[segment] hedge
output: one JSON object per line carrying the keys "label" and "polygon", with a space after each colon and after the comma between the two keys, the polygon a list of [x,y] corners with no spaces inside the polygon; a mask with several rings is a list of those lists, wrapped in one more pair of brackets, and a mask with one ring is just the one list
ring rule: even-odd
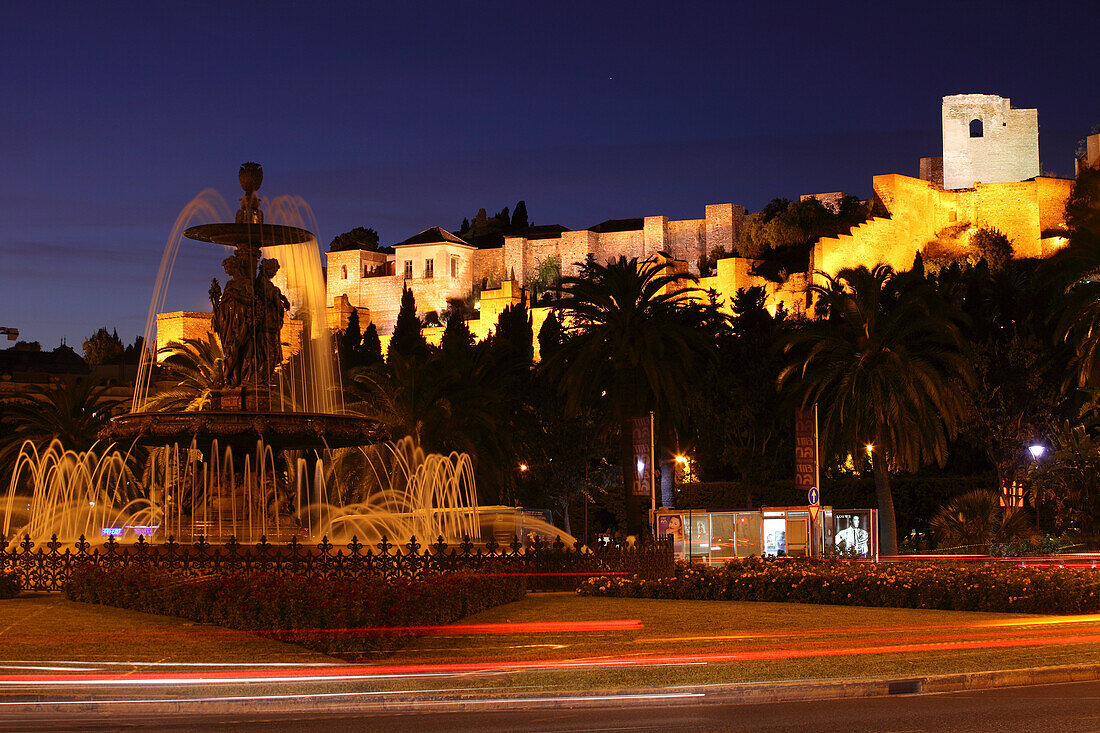
{"label": "hedge", "polygon": [[118,607],[143,612],[178,617],[250,632],[348,658],[395,649],[422,633],[418,628],[447,624],[494,606],[522,599],[527,592],[524,578],[467,574],[441,574],[413,580],[364,577],[357,579],[323,579],[261,573],[187,577],[154,569],[121,568],[107,569],[88,566],[74,568],[63,591],[70,600]]}
{"label": "hedge", "polygon": [[12,598],[19,594],[21,588],[19,578],[13,573],[0,573],[0,599],[7,599]]}
{"label": "hedge", "polygon": [[1072,614],[1100,612],[1100,577],[1091,571],[1056,568],[1035,568],[996,563],[980,564],[873,563],[857,561],[792,558],[763,559],[750,558],[715,567],[678,565],[675,576],[657,580],[600,577],[588,579],[578,590],[580,595],[697,600],[760,601],[930,609],[1049,614]]}

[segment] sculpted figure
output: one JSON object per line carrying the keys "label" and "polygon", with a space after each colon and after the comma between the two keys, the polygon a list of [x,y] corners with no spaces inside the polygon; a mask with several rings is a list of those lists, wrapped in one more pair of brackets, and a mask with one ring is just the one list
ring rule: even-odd
{"label": "sculpted figure", "polygon": [[262,260],[256,280],[255,290],[257,297],[256,349],[258,374],[260,383],[269,384],[272,380],[274,370],[282,361],[281,333],[285,313],[290,309],[289,301],[272,281],[280,266],[277,259],[269,258]]}
{"label": "sculpted figure", "polygon": [[234,255],[223,261],[223,267],[230,278],[214,310],[212,325],[222,344],[226,387],[236,387],[251,382],[254,376],[255,343],[254,338],[254,284],[251,276],[249,258],[239,255]]}

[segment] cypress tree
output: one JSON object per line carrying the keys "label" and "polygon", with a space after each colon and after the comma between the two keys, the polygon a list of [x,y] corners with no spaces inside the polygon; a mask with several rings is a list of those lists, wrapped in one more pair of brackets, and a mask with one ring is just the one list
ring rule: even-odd
{"label": "cypress tree", "polygon": [[367,366],[379,363],[383,361],[383,356],[379,336],[375,325],[372,321],[364,331],[361,343],[359,360],[362,365]]}
{"label": "cypress tree", "polygon": [[514,232],[519,233],[525,232],[529,227],[528,214],[526,205],[524,200],[520,200],[517,204],[512,214],[511,223],[511,227]]}
{"label": "cypress tree", "polygon": [[557,352],[561,345],[563,336],[561,325],[554,311],[551,311],[543,322],[538,335],[540,350],[540,360],[544,361],[550,358]]}
{"label": "cypress tree", "polygon": [[350,313],[347,327],[340,335],[337,344],[342,367],[346,369],[359,365],[359,354],[362,337],[357,310],[353,308]]}
{"label": "cypress tree", "polygon": [[456,313],[449,318],[441,340],[441,347],[444,355],[457,355],[461,353],[468,353],[474,345],[474,337],[464,319]]}
{"label": "cypress tree", "polygon": [[533,358],[533,334],[531,322],[526,305],[526,296],[524,295],[520,302],[505,308],[500,315],[493,344],[495,350],[503,356],[513,356],[525,362],[531,362]]}
{"label": "cypress tree", "polygon": [[395,353],[407,359],[427,355],[428,347],[421,330],[423,326],[416,314],[416,308],[414,294],[406,286],[403,290],[401,303],[393,334],[390,341],[387,356],[387,361],[391,360]]}

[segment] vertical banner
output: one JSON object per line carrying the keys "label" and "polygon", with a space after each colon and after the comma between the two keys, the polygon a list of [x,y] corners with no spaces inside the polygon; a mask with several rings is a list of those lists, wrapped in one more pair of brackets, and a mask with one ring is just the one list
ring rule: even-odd
{"label": "vertical banner", "polygon": [[795,487],[806,492],[807,504],[817,506],[820,502],[818,476],[818,452],[817,409],[816,404],[806,408],[796,408],[795,417]]}
{"label": "vertical banner", "polygon": [[653,485],[652,460],[652,420],[650,414],[642,417],[635,417],[630,419],[631,427],[634,464],[632,493],[637,496],[647,496],[651,494]]}

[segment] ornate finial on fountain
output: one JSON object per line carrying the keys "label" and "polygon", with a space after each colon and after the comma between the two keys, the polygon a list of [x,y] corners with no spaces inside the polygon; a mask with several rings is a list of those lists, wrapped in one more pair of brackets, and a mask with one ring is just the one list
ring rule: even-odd
{"label": "ornate finial on fountain", "polygon": [[241,206],[236,215],[236,223],[263,224],[263,213],[260,207],[260,201],[256,193],[262,183],[263,177],[262,165],[254,162],[246,162],[241,165],[239,172],[239,182],[245,194],[241,199]]}

